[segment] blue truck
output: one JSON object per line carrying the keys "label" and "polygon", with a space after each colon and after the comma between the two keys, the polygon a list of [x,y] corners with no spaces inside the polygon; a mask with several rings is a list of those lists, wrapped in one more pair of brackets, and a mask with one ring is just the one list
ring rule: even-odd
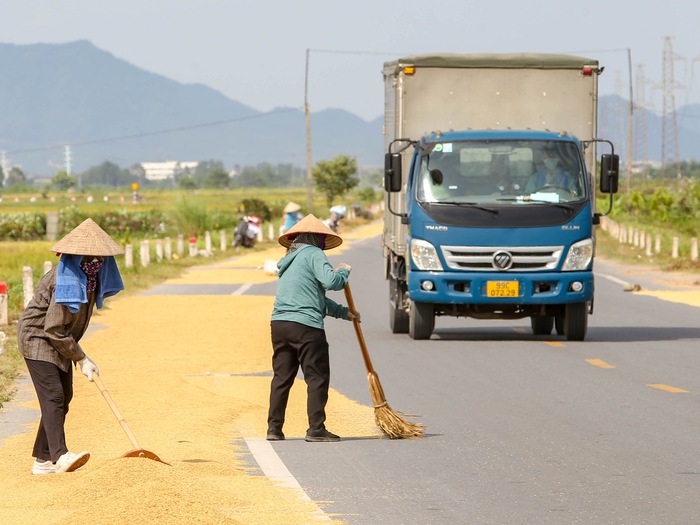
{"label": "blue truck", "polygon": [[[385,105],[385,203],[383,241],[385,276],[389,283],[389,320],[392,333],[408,333],[412,339],[430,339],[437,315],[483,319],[517,319],[529,317],[534,335],[549,335],[553,331],[571,341],[584,341],[594,301],[595,226],[602,214],[596,211],[596,171],[601,192],[609,194],[610,204],[618,186],[619,160],[610,141],[597,137],[597,76],[603,71],[596,60],[571,55],[518,53],[514,54],[440,54],[411,56],[384,63]],[[609,152],[596,157],[597,145]]]}

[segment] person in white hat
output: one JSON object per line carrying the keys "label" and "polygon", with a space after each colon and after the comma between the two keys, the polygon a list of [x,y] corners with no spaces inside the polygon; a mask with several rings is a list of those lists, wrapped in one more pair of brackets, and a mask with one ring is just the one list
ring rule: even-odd
{"label": "person in white hat", "polygon": [[65,420],[73,394],[72,377],[72,365],[79,366],[83,374],[92,382],[94,373],[99,373],[98,367],[83,351],[79,342],[87,329],[95,306],[102,308],[104,299],[125,289],[114,257],[125,251],[89,217],[50,249],[61,256],[58,265],[40,279],[34,295],[21,315],[18,324],[18,347],[24,358],[39,400],[41,417],[33,449],[34,462],[32,474],[45,474],[71,472],[83,466],[90,458],[89,452],[73,453],[68,450],[64,428]]}
{"label": "person in white hat", "polygon": [[326,290],[342,290],[348,280],[351,267],[343,262],[334,269],[323,251],[337,247],[343,240],[313,215],[308,215],[277,239],[279,243],[288,249],[285,257],[278,262],[279,278],[271,320],[271,336],[273,348],[273,370],[268,417],[267,440],[273,441],[284,440],[283,426],[290,391],[300,366],[307,384],[307,412],[309,426],[304,440],[312,442],[340,441],[340,437],[325,429],[326,409],[330,380],[329,348],[324,327],[324,319],[326,315],[347,320],[358,319],[347,307],[338,304],[325,296]]}

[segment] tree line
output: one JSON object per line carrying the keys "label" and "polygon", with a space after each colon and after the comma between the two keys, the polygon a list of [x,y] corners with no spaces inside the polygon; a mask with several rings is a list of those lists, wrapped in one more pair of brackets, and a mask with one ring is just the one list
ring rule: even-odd
{"label": "tree line", "polygon": [[[215,160],[199,161],[195,169],[187,168],[175,171],[173,177],[162,181],[147,180],[145,169],[139,164],[125,169],[110,161],[89,168],[83,172],[69,174],[63,169],[53,175],[48,183],[42,184],[41,190],[58,190],[62,191],[80,187],[103,187],[107,188],[128,187],[135,182],[142,188],[176,188],[187,189],[210,188],[265,187],[292,187],[303,186],[305,182],[305,172],[302,168],[289,164],[277,164],[261,163],[255,166],[236,166],[230,171],[224,168],[223,162]],[[20,168],[15,166],[8,170],[7,177],[0,167],[0,186],[7,190],[17,191],[36,190],[37,186]]]}
{"label": "tree line", "polygon": [[[221,161],[207,160],[199,162],[193,169],[188,167],[175,171],[173,177],[163,180],[149,180],[142,165],[138,164],[126,169],[108,160],[74,176],[61,169],[41,189],[45,194],[52,190],[59,191],[78,190],[88,188],[117,188],[132,187],[135,182],[140,189],[220,189],[304,187],[306,183],[306,169],[290,164],[279,164],[261,163],[255,166],[236,166],[228,172]],[[360,197],[369,202],[374,201],[374,192],[382,183],[381,171],[377,171],[359,176],[356,158],[346,155],[340,155],[328,160],[320,160],[312,169],[314,186],[325,195],[329,206],[355,187],[363,188]],[[6,179],[0,167],[0,196],[3,189],[14,193],[37,191],[37,186],[17,167],[12,167]]]}

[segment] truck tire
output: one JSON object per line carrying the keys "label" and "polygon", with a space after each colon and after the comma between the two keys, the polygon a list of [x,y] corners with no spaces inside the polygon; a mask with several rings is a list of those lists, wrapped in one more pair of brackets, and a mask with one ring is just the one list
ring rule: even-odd
{"label": "truck tire", "polygon": [[554,317],[555,325],[555,329],[557,334],[562,336],[565,335],[565,316],[563,315],[558,315]]}
{"label": "truck tire", "polygon": [[409,317],[409,336],[415,340],[420,340],[429,339],[433,331],[435,320],[433,303],[429,303],[411,302]]}
{"label": "truck tire", "polygon": [[409,315],[407,310],[402,307],[404,297],[406,294],[406,285],[405,281],[401,281],[389,275],[389,322],[392,333],[397,334],[404,334],[409,332]]}
{"label": "truck tire", "polygon": [[409,332],[409,316],[405,309],[397,308],[391,303],[389,305],[389,322],[392,333],[397,334],[404,334]]}
{"label": "truck tire", "polygon": [[571,303],[566,305],[566,311],[564,321],[564,329],[567,341],[583,341],[585,338],[587,330],[588,312],[588,303]]}
{"label": "truck tire", "polygon": [[534,335],[550,335],[552,331],[554,324],[554,316],[531,316],[531,327]]}

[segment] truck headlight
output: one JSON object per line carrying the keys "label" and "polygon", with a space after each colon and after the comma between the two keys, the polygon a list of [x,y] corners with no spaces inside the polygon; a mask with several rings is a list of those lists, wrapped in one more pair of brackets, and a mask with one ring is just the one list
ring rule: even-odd
{"label": "truck headlight", "polygon": [[411,239],[411,258],[416,267],[420,270],[424,270],[441,271],[443,268],[435,248],[432,244],[424,240],[418,239]]}
{"label": "truck headlight", "polygon": [[562,271],[581,271],[587,269],[593,257],[593,240],[590,238],[574,243],[569,250],[563,265]]}

